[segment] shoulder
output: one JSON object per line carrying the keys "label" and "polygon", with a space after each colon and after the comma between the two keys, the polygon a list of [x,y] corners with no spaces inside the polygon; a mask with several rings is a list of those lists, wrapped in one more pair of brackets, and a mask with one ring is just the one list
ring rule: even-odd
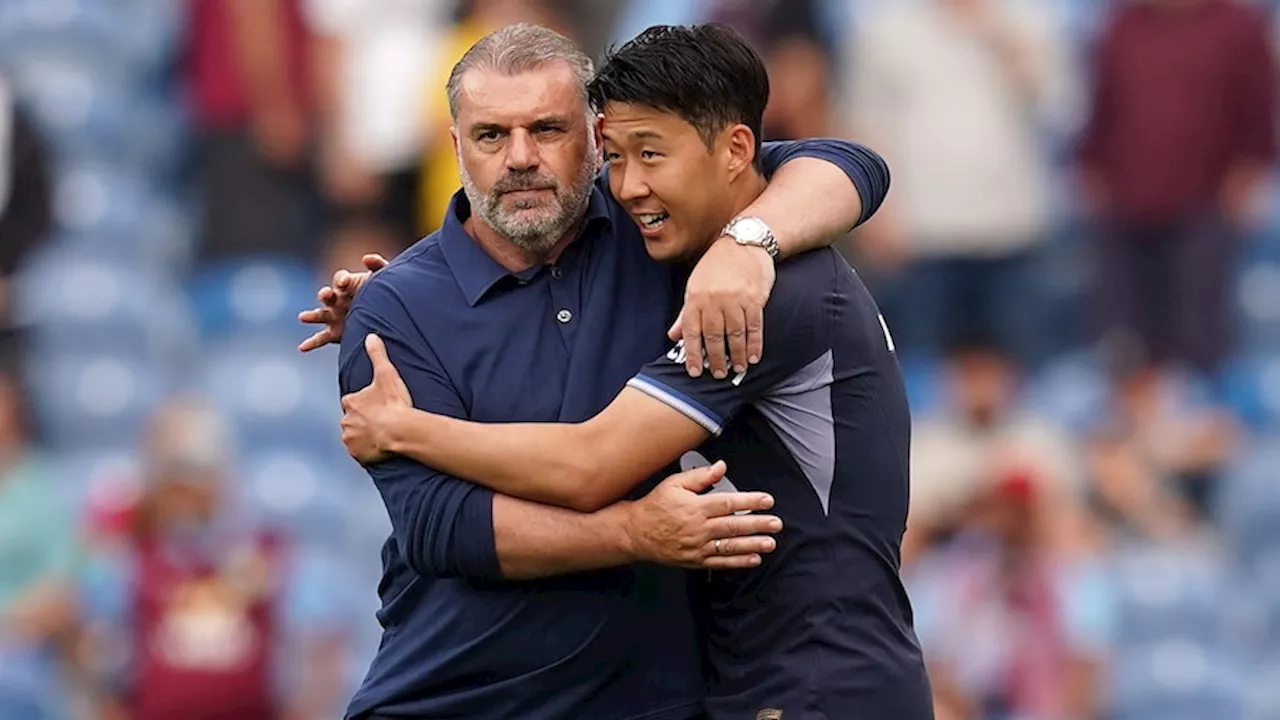
{"label": "shoulder", "polygon": [[837,270],[842,262],[837,250],[827,247],[813,250],[788,259],[778,264],[774,290],[769,302],[785,302],[805,304],[817,304],[829,293],[837,288],[839,278]]}

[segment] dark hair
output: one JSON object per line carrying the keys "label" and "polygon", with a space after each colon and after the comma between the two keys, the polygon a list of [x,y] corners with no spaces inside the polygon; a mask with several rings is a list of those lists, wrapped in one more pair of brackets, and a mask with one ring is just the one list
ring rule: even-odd
{"label": "dark hair", "polygon": [[717,22],[691,26],[656,25],[648,28],[620,47],[610,49],[589,87],[589,97],[593,107],[600,112],[608,102],[636,104],[675,114],[693,125],[709,148],[725,126],[741,123],[752,130],[755,140],[755,165],[759,170],[763,115],[769,98],[769,80],[762,58],[742,36],[726,25]]}

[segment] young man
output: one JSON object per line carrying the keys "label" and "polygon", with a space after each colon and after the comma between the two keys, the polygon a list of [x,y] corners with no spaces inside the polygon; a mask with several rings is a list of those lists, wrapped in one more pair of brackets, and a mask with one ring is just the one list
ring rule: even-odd
{"label": "young man", "polygon": [[[439,231],[406,251],[366,283],[352,305],[339,358],[340,387],[349,395],[371,384],[374,369],[362,340],[378,333],[419,409],[480,422],[581,422],[602,410],[644,361],[660,353],[680,295],[673,268],[650,260],[637,225],[599,179],[599,125],[587,99],[593,64],[567,38],[537,26],[515,24],[476,42],[454,68],[447,89],[463,183]],[[584,514],[514,498],[405,457],[371,458],[364,465],[383,498],[394,532],[383,547],[382,644],[346,715],[361,720],[415,717],[636,720],[686,720],[703,715],[703,651],[684,572],[657,564],[703,564],[717,540],[733,537],[753,553],[769,552],[772,532],[777,518],[732,514],[767,507],[764,493],[737,493],[709,498],[696,494],[719,479],[706,468],[638,488],[635,502]],[[875,153],[838,140],[769,144],[762,153],[774,180],[750,210],[778,233],[772,248],[783,257],[803,253],[846,230],[879,205],[888,181]],[[718,337],[723,358],[724,330],[704,321],[735,308],[738,322],[762,311],[774,278],[774,254],[724,237],[709,249],[688,282],[685,331],[700,314],[699,336]],[[712,276],[711,291],[735,302],[700,302],[694,289]],[[789,157],[810,155],[797,176]]]}
{"label": "young man", "polygon": [[[933,717],[930,690],[898,568],[908,503],[909,411],[889,332],[867,290],[835,251],[825,248],[782,262],[764,317],[766,355],[757,365],[724,377],[687,375],[682,344],[643,368],[607,408],[585,422],[484,425],[414,410],[376,335],[365,339],[376,375],[372,386],[345,398],[344,441],[363,462],[400,454],[510,495],[591,513],[622,498],[642,481],[694,448],[734,469],[731,486],[770,493],[784,525],[773,554],[756,554],[737,537],[713,541],[715,554],[752,554],[753,569],[712,575],[708,580],[710,685],[706,711],[711,718],[883,718],[922,720]],[[652,27],[611,55],[591,86],[593,103],[605,111],[604,139],[611,191],[638,223],[651,258],[678,263],[694,263],[723,232],[768,246],[767,228],[757,219],[737,215],[762,193],[768,183],[759,163],[761,117],[768,98],[768,79],[758,55],[725,26]],[[685,465],[701,463],[701,456],[686,456]]]}

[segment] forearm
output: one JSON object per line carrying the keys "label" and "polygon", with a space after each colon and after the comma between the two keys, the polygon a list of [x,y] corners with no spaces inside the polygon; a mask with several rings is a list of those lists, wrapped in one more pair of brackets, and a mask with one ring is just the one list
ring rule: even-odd
{"label": "forearm", "polygon": [[849,167],[843,168],[831,162],[813,157],[796,158],[781,166],[772,177],[766,190],[739,215],[760,217],[773,231],[782,257],[794,256],[816,248],[827,246],[864,220],[881,204],[888,188],[888,170],[881,159],[869,151],[849,157]]}
{"label": "forearm", "polygon": [[635,561],[631,543],[625,527],[628,503],[619,503],[594,513],[582,513],[532,503],[496,494],[493,500],[493,535],[500,568],[504,578],[511,580],[526,580],[574,573],[630,564]]}
{"label": "forearm", "polygon": [[461,420],[407,408],[390,423],[390,451],[509,496],[567,508],[596,509],[584,505],[584,491],[588,483],[601,480],[593,477],[595,464],[590,458],[593,448],[584,440],[581,425],[563,423],[520,423],[486,424]]}

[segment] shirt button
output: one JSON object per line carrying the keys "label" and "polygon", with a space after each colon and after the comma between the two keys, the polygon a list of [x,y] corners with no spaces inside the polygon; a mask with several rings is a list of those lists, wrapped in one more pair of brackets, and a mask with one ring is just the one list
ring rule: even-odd
{"label": "shirt button", "polygon": [[562,269],[558,266],[552,266],[550,272],[553,279],[560,279],[563,277],[563,273]]}
{"label": "shirt button", "polygon": [[571,321],[573,316],[569,310],[565,309],[562,309],[557,312],[556,318],[562,325]]}

